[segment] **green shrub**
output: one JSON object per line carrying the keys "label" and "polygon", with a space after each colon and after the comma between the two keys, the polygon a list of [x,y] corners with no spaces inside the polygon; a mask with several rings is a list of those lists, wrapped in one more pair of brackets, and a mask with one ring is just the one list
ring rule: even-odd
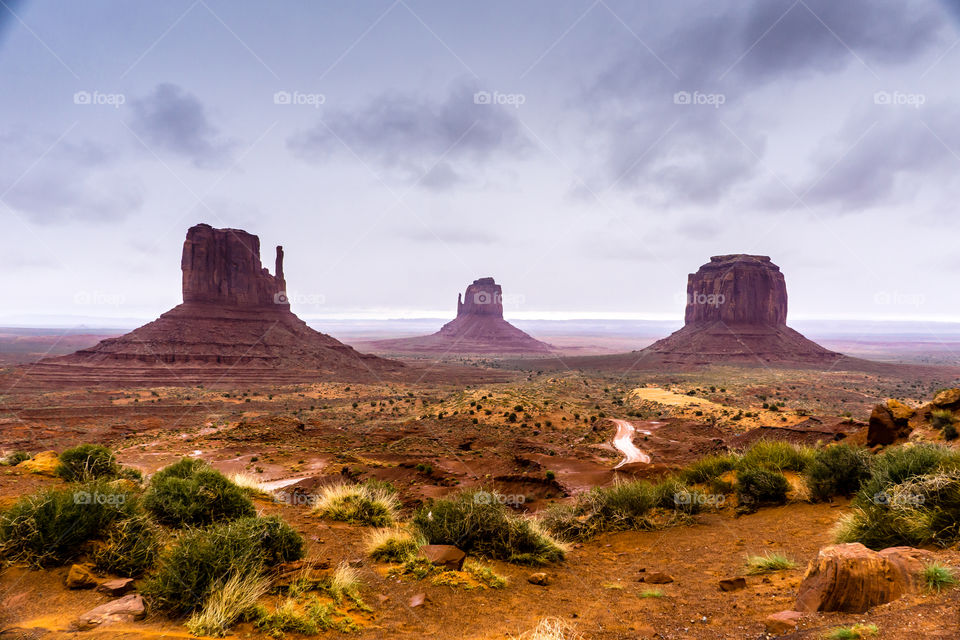
{"label": "green shrub", "polygon": [[47,489],[20,499],[10,508],[0,514],[0,556],[8,561],[28,563],[36,567],[58,566],[76,559],[86,551],[89,542],[98,539],[117,521],[129,518],[138,512],[139,506],[134,495],[119,485],[102,481],[94,481],[70,488]]}
{"label": "green shrub", "polygon": [[524,564],[543,564],[562,560],[565,554],[561,545],[540,529],[535,521],[511,512],[501,501],[497,494],[480,490],[471,490],[456,494],[450,498],[434,500],[422,506],[413,518],[413,525],[429,544],[453,544],[468,553]]}
{"label": "green shrub", "polygon": [[198,459],[185,458],[159,471],[151,478],[148,489],[144,497],[144,505],[160,523],[175,527],[208,525],[220,520],[227,520],[255,515],[254,505],[244,491],[206,463]]}
{"label": "green shrub", "polygon": [[874,458],[871,468],[871,477],[861,488],[857,500],[862,503],[873,503],[879,495],[883,494],[888,486],[895,485],[912,478],[930,473],[940,468],[956,467],[960,466],[960,456],[948,447],[930,444],[910,444],[887,449]]}
{"label": "green shrub", "polygon": [[938,429],[942,429],[948,425],[952,425],[954,417],[952,411],[941,409],[931,411],[931,423],[934,428]]}
{"label": "green shrub", "polygon": [[704,457],[688,466],[681,472],[681,477],[685,482],[693,484],[707,483],[727,472],[734,470],[737,466],[739,459],[735,454],[720,454]]}
{"label": "green shrub", "polygon": [[813,500],[818,501],[825,501],[836,495],[847,496],[853,495],[870,476],[871,455],[865,449],[844,444],[836,444],[816,451],[811,462],[806,470],[806,482]]}
{"label": "green shrub", "polygon": [[159,554],[160,544],[157,528],[146,514],[139,514],[132,517],[115,521],[107,531],[106,539],[93,550],[92,559],[97,569],[126,577],[139,577],[154,565]]}
{"label": "green shrub", "polygon": [[236,575],[241,579],[262,574],[266,567],[303,558],[305,545],[300,534],[277,516],[263,518],[242,518],[203,529],[186,530],[161,556],[158,569],[143,583],[141,591],[155,609],[177,615],[187,615],[202,606],[224,579]]}
{"label": "green shrub", "polygon": [[947,588],[951,588],[957,585],[958,581],[954,571],[950,568],[939,563],[934,562],[925,566],[921,574],[921,578],[924,585],[930,591],[940,592]]}
{"label": "green shrub", "polygon": [[23,451],[14,451],[4,455],[0,460],[0,465],[7,466],[15,466],[24,461],[31,459],[32,456],[28,453]]}
{"label": "green shrub", "polygon": [[747,565],[747,573],[753,575],[777,571],[787,570],[796,568],[796,563],[782,553],[776,553],[768,552],[762,555],[752,556],[748,556],[746,563]]}
{"label": "green shrub", "polygon": [[759,468],[740,470],[737,478],[736,491],[739,504],[750,508],[762,505],[781,504],[786,503],[786,495],[790,486],[788,480],[780,473]]}
{"label": "green shrub", "polygon": [[68,482],[85,481],[100,478],[109,478],[116,477],[120,470],[112,451],[104,446],[91,444],[83,444],[64,451],[59,457],[59,464],[56,469],[56,474]]}
{"label": "green shrub", "polygon": [[374,530],[370,535],[367,542],[367,553],[369,557],[382,562],[403,562],[417,554],[421,545],[426,543],[405,529],[397,528],[385,528]]}
{"label": "green shrub", "polygon": [[815,455],[813,450],[807,447],[799,447],[788,442],[778,441],[759,440],[745,450],[738,464],[738,469],[746,469],[759,468],[771,471],[804,471]]}
{"label": "green shrub", "polygon": [[951,423],[944,426],[942,430],[942,433],[945,440],[950,441],[955,440],[958,436],[958,431],[956,427],[953,423]]}

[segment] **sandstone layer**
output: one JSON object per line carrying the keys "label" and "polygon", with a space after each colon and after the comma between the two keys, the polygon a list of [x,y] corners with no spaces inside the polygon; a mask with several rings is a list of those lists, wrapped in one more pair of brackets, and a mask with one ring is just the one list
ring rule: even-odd
{"label": "sandstone layer", "polygon": [[458,296],[456,318],[446,324],[437,332],[428,336],[376,341],[367,344],[371,349],[386,353],[468,354],[550,354],[554,349],[548,344],[537,340],[503,319],[503,300],[502,287],[490,277],[478,279],[468,286],[465,293]]}

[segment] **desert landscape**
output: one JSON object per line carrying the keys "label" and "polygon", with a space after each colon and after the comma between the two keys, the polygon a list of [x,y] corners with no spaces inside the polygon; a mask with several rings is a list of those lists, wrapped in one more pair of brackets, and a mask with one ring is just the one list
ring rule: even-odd
{"label": "desert landscape", "polygon": [[0,70],[14,99],[0,106],[0,200],[7,229],[0,250],[0,639],[317,638],[483,640],[960,639],[960,321],[954,287],[960,266],[952,250],[959,142],[954,133],[960,13],[954,4],[929,0],[882,6],[862,1],[707,3],[550,2],[469,4],[414,1],[270,6],[212,1],[132,6],[111,1],[95,5],[0,1]]}

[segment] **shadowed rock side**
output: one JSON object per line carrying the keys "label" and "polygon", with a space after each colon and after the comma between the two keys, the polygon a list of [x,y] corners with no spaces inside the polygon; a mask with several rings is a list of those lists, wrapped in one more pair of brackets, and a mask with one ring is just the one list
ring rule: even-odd
{"label": "shadowed rock side", "polygon": [[688,278],[685,327],[670,336],[653,344],[642,352],[666,363],[695,364],[720,362],[830,364],[844,357],[809,340],[786,325],[787,311],[787,294],[784,276],[778,267],[771,262],[769,257],[736,254],[714,257]]}
{"label": "shadowed rock side", "polygon": [[361,353],[329,336],[311,329],[291,311],[286,299],[282,247],[277,247],[275,276],[261,266],[258,237],[240,230],[215,229],[203,223],[188,230],[182,260],[184,303],[167,312],[154,321],[120,337],[108,339],[71,355],[43,360],[29,369],[29,374],[58,380],[81,376],[91,382],[99,380],[194,381],[200,379],[295,380],[322,377],[369,377],[403,368],[401,363]]}
{"label": "shadowed rock side", "polygon": [[502,288],[491,277],[477,279],[467,287],[465,294],[458,296],[457,317],[442,327],[437,333],[427,336],[370,342],[366,345],[373,350],[389,353],[512,354],[549,354],[554,351],[551,346],[532,337],[503,319]]}

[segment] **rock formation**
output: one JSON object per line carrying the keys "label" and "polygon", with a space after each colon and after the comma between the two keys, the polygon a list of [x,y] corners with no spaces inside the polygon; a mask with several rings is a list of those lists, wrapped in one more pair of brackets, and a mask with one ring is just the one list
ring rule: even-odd
{"label": "rock formation", "polygon": [[685,327],[641,352],[645,356],[656,356],[665,363],[706,364],[716,362],[824,364],[844,357],[818,345],[787,326],[787,293],[783,273],[765,256],[734,254],[714,257],[688,278]]}
{"label": "rock formation", "polygon": [[274,276],[261,266],[259,238],[242,230],[212,228],[204,223],[189,229],[183,248],[181,267],[184,302],[146,325],[120,337],[104,340],[95,346],[67,356],[46,359],[33,366],[29,373],[55,379],[82,375],[92,381],[103,380],[188,383],[224,377],[229,380],[292,381],[322,377],[362,377],[400,369],[403,364],[360,353],[329,336],[313,330],[292,313],[286,297],[282,247],[277,247]]}
{"label": "rock formation", "polygon": [[551,346],[534,338],[503,319],[502,288],[490,277],[477,279],[469,285],[463,295],[458,295],[457,317],[443,326],[437,333],[427,336],[378,341],[367,344],[371,349],[387,353],[512,354],[550,354],[553,350]]}

